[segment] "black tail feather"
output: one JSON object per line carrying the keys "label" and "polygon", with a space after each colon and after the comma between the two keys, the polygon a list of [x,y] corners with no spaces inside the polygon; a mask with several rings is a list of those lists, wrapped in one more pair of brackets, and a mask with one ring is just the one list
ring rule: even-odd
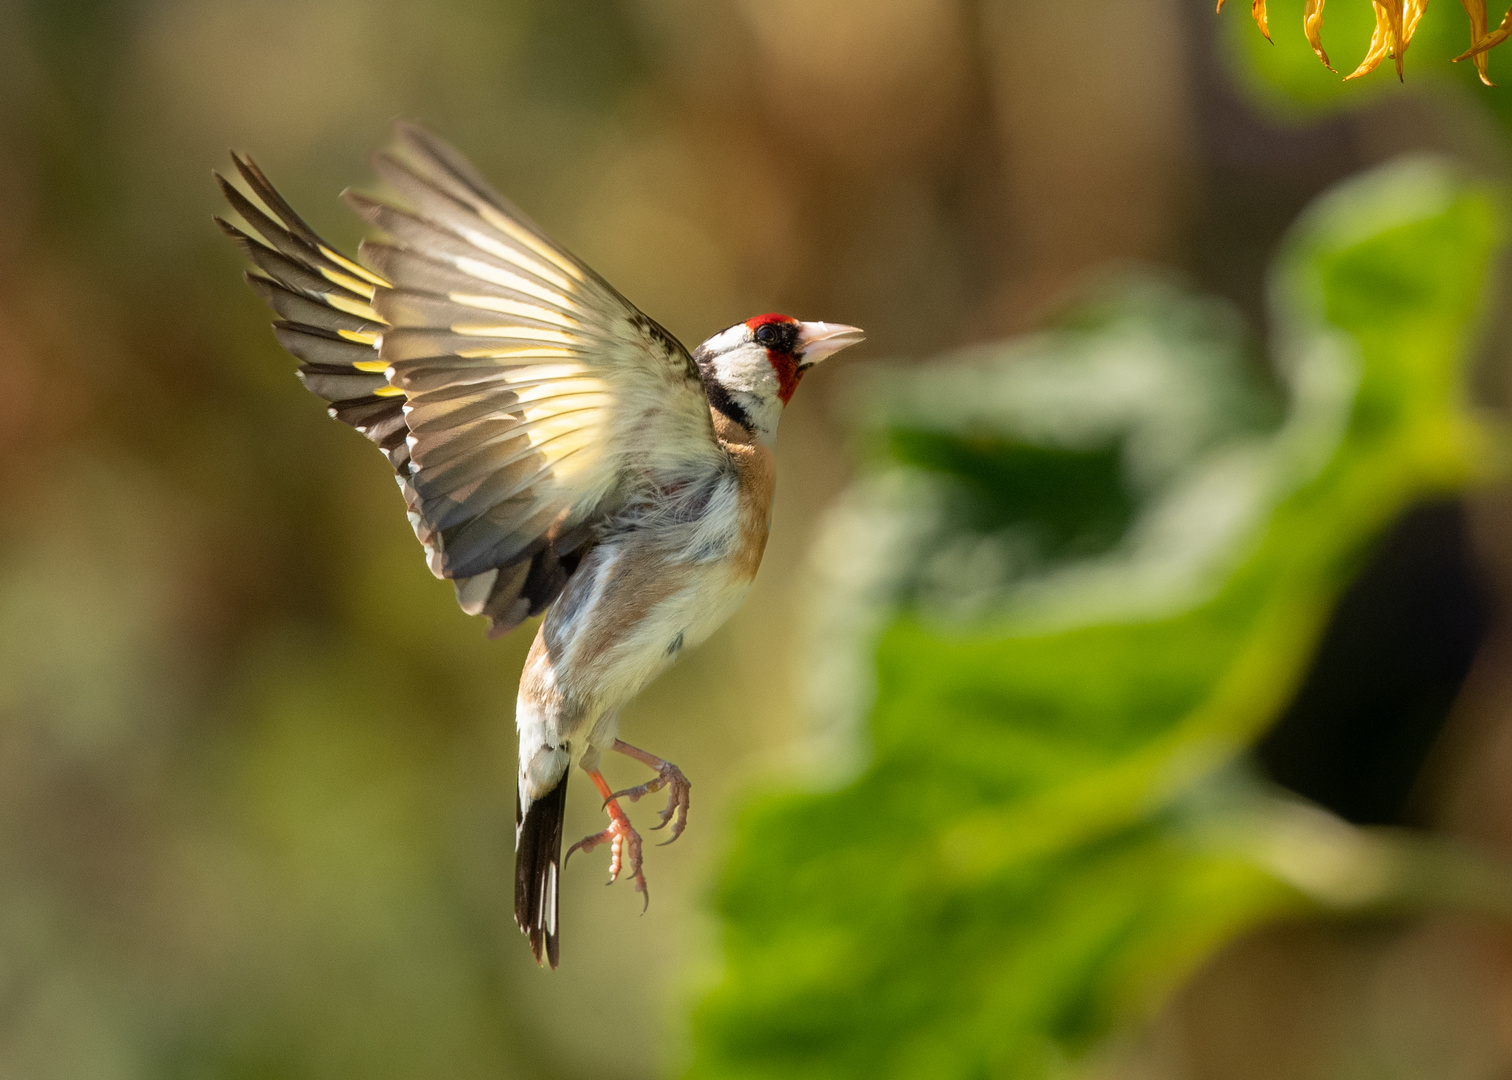
{"label": "black tail feather", "polygon": [[520,929],[528,935],[532,951],[539,964],[544,956],[552,969],[559,964],[558,903],[558,884],[562,833],[569,772],[564,771],[562,778],[548,794],[533,801],[522,814],[518,792],[515,874],[515,916]]}

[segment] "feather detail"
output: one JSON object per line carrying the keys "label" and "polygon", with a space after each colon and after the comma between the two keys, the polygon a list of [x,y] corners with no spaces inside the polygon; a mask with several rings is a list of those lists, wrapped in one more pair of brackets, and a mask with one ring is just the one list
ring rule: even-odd
{"label": "feather detail", "polygon": [[558,903],[561,843],[568,776],[565,768],[560,780],[550,792],[526,805],[517,795],[515,913],[517,924],[527,935],[537,963],[544,959],[554,970],[559,963]]}

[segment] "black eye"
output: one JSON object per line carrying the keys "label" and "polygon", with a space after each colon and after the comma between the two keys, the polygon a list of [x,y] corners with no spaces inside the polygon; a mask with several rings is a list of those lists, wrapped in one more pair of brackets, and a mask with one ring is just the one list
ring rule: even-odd
{"label": "black eye", "polygon": [[779,336],[777,328],[772,324],[766,324],[759,327],[755,332],[755,341],[765,347],[771,347],[777,343]]}

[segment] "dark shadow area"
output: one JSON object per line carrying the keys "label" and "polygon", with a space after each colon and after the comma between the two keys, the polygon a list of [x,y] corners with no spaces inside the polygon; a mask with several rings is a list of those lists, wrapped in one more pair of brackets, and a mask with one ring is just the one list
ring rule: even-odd
{"label": "dark shadow area", "polygon": [[1411,825],[1407,802],[1414,783],[1445,722],[1495,615],[1492,592],[1472,554],[1464,504],[1457,500],[1422,504],[1405,513],[1389,530],[1354,583],[1342,597],[1294,701],[1256,750],[1261,765],[1274,780],[1357,824]]}

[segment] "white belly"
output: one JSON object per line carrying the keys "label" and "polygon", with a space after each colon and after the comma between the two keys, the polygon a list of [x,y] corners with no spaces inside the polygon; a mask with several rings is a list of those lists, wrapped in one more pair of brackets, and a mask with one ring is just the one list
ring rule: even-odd
{"label": "white belly", "polygon": [[[576,627],[562,626],[567,649],[561,651],[562,663],[556,664],[558,676],[573,695],[593,700],[605,711],[615,711],[679,658],[684,649],[702,644],[733,614],[748,593],[751,581],[735,573],[726,560],[676,567],[676,586],[669,594],[649,605],[606,647],[589,656],[593,635],[575,633]],[[590,625],[614,617],[605,603],[586,605],[574,614],[573,623]],[[618,558],[611,553],[600,566],[586,566],[581,569],[608,577],[620,570]]]}
{"label": "white belly", "polygon": [[618,735],[618,709],[679,658],[684,649],[703,643],[739,607],[752,583],[725,561],[677,567],[678,587],[644,609],[603,647],[590,651],[595,636],[587,631],[615,618],[605,598],[624,554],[600,548],[579,569],[574,581],[585,591],[578,604],[549,612],[527,665],[516,710],[521,750],[521,790],[527,800],[549,791],[569,763],[591,749],[608,750]]}

